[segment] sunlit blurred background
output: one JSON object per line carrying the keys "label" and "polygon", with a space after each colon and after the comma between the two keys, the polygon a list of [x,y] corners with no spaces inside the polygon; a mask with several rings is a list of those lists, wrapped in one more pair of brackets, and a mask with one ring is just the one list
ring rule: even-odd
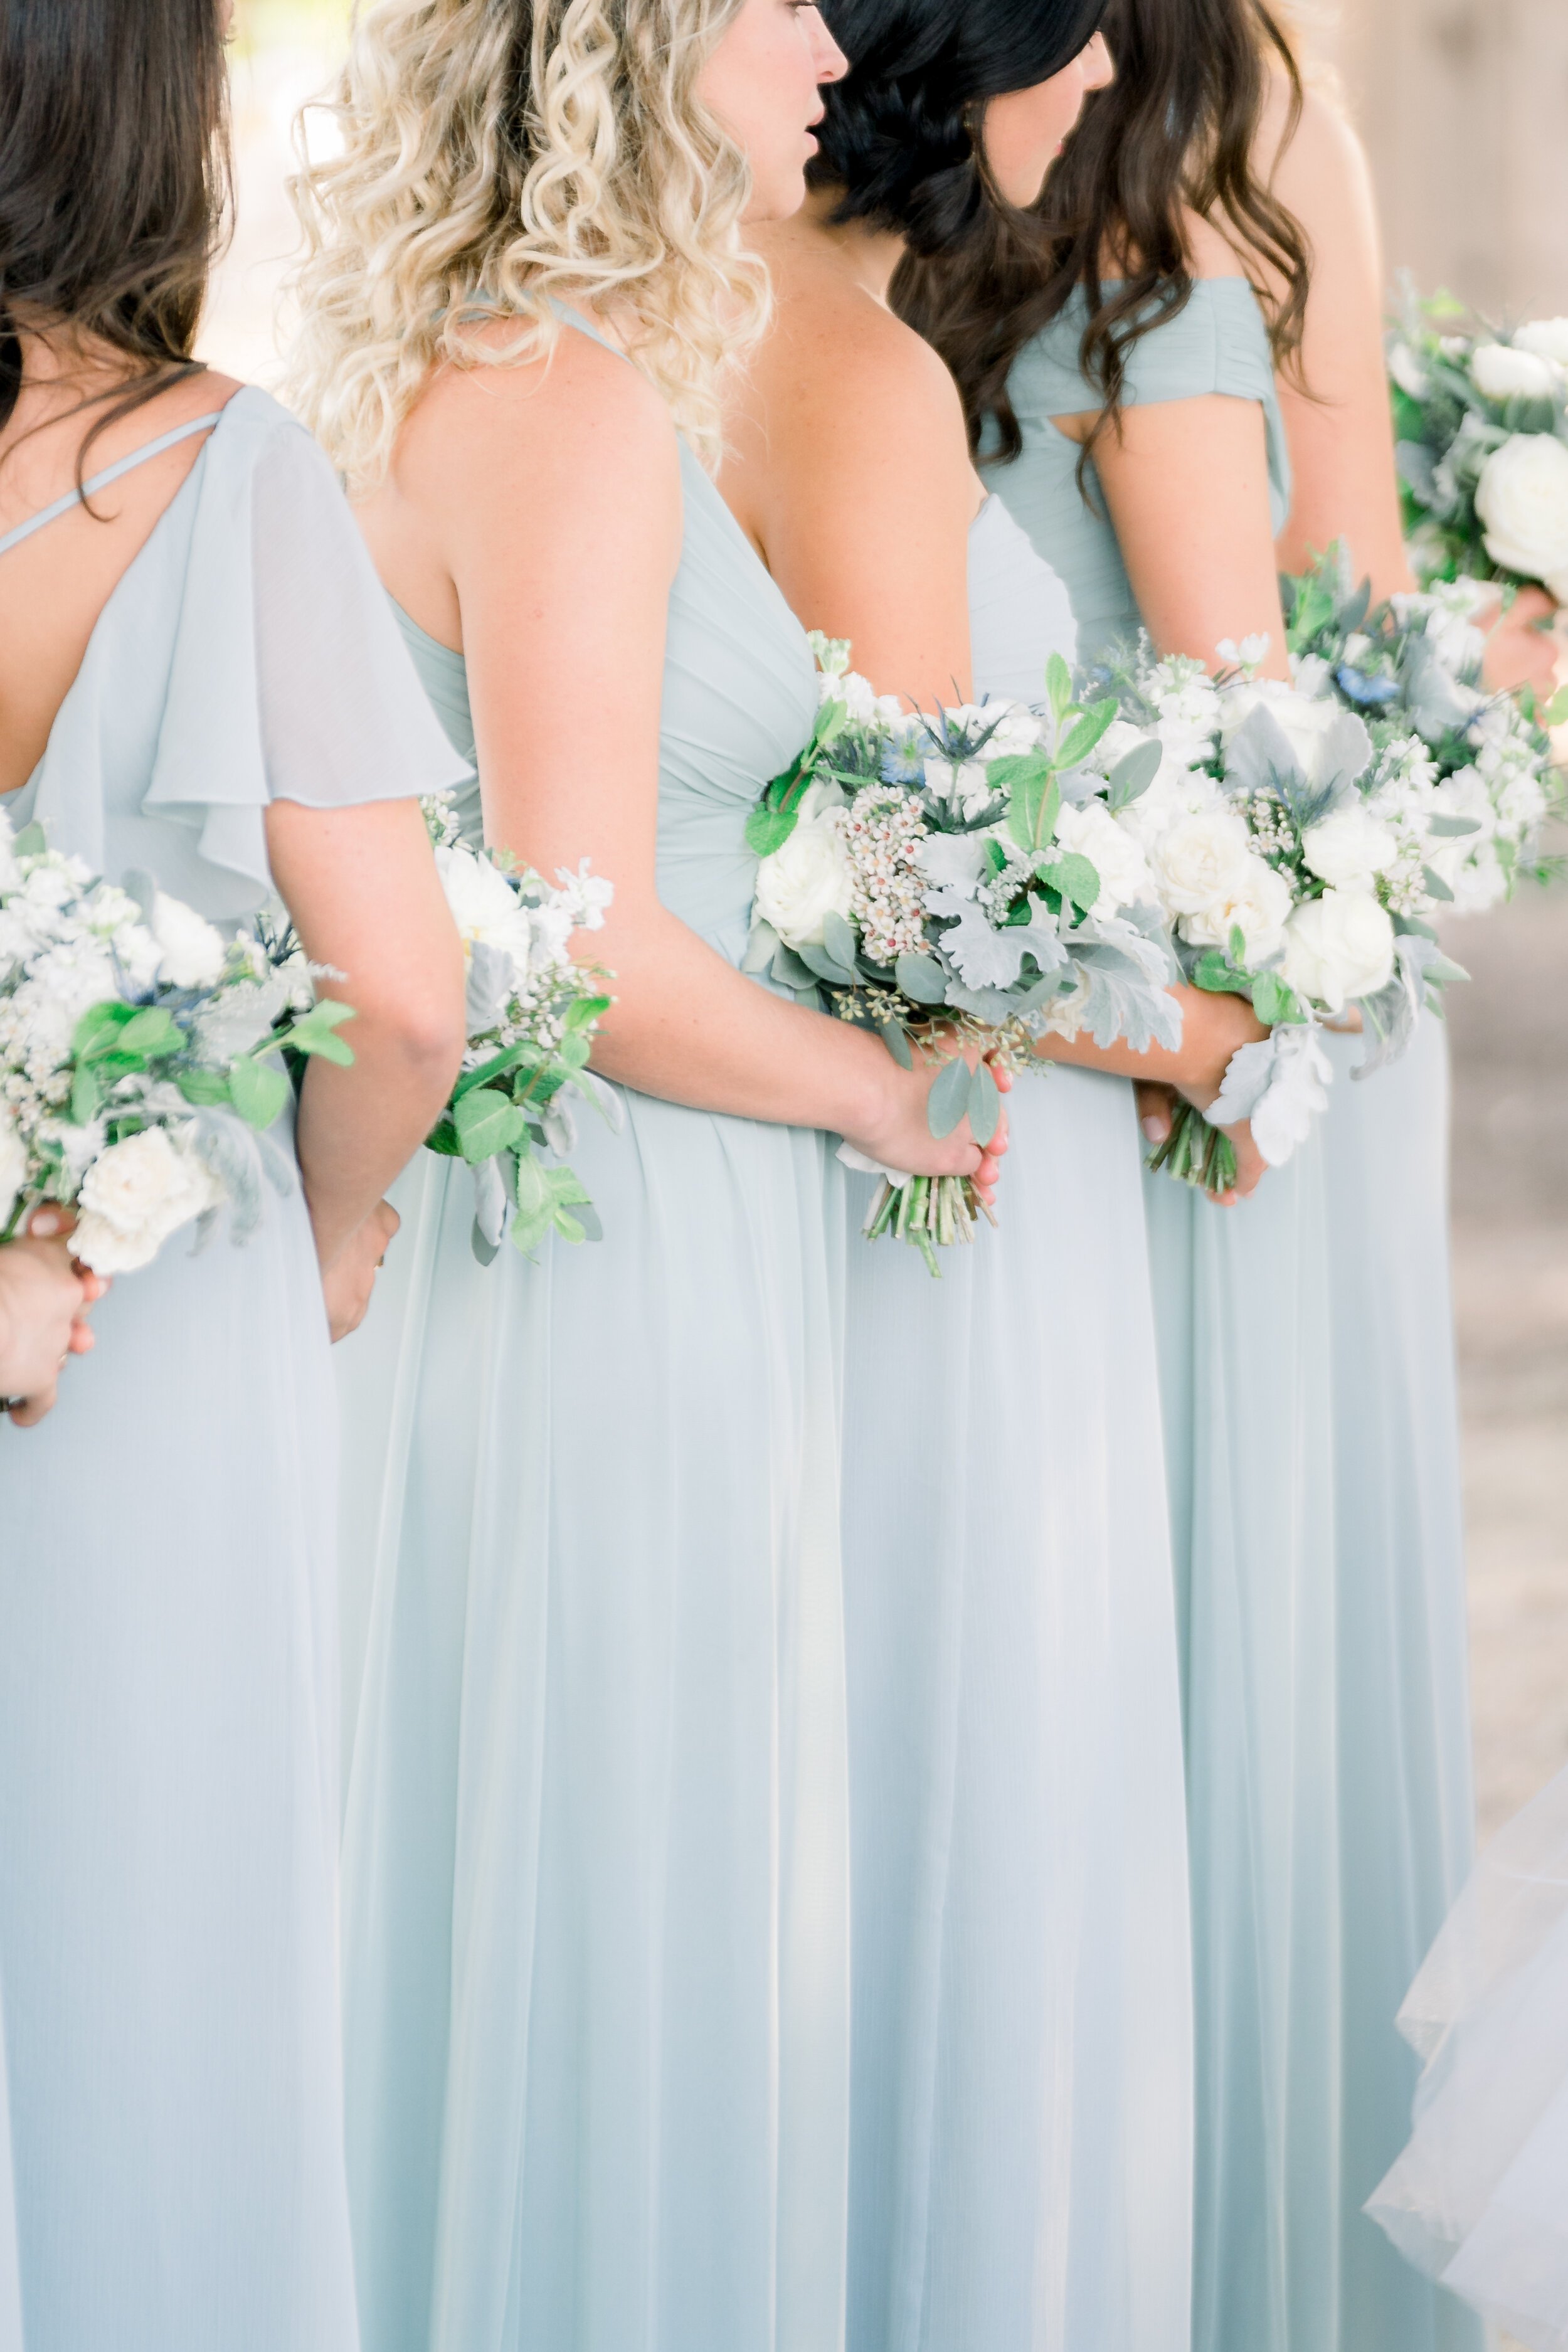
{"label": "sunlit blurred background", "polygon": [[[1454,1171],[1455,1269],[1463,1389],[1480,1827],[1488,1834],[1568,1759],[1568,887],[1561,885],[1453,929],[1448,947],[1473,974],[1470,987],[1449,992],[1456,1080]],[[1373,154],[1391,270],[1408,266],[1424,289],[1447,287],[1498,321],[1568,312],[1568,0],[1345,0],[1342,8],[1300,0],[1293,12],[1318,69],[1336,75]],[[204,350],[219,365],[265,383],[275,371],[272,308],[294,239],[286,187],[293,116],[331,74],[346,36],[348,0],[238,0],[232,48],[239,223],[209,311]]]}

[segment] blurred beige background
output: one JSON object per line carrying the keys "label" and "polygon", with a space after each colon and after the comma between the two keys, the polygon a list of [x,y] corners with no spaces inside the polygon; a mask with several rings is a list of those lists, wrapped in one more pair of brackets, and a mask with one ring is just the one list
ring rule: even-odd
{"label": "blurred beige background", "polygon": [[[1480,1826],[1489,1833],[1568,1759],[1568,888],[1562,885],[1454,929],[1448,946],[1474,978],[1450,995],[1455,1066],[1455,1270],[1463,1395]],[[1568,311],[1568,0],[1346,0],[1337,13],[1318,0],[1299,0],[1293,11],[1315,56],[1338,75],[1373,155],[1391,270],[1408,265],[1426,289],[1445,286],[1500,320]],[[211,359],[264,383],[274,373],[271,309],[294,235],[284,188],[293,114],[331,72],[348,24],[348,0],[237,0],[233,98],[239,180],[238,231],[216,287],[204,342]]]}

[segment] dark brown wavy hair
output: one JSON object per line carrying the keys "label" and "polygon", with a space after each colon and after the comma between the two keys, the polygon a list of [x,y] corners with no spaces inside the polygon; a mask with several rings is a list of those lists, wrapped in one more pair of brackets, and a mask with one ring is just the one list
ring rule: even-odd
{"label": "dark brown wavy hair", "polygon": [[223,240],[229,188],[226,64],[216,0],[0,0],[0,429],[11,419],[23,386],[24,350],[18,326],[96,339],[126,358],[128,384],[81,404],[102,407],[79,455],[79,484],[89,447],[109,424],[199,367],[193,350],[213,259]]}
{"label": "dark brown wavy hair", "polygon": [[[1300,349],[1311,260],[1306,233],[1258,174],[1254,155],[1273,63],[1286,75],[1291,93],[1287,139],[1298,122],[1303,93],[1289,38],[1265,0],[1110,0],[1102,24],[1117,72],[1112,85],[1091,94],[1032,215],[997,211],[985,219],[983,247],[971,239],[960,264],[907,254],[892,282],[893,308],[939,350],[960,384],[973,447],[1000,461],[1017,457],[1023,443],[1006,384],[1016,356],[1083,288],[1089,315],[1079,350],[1083,371],[1103,404],[1082,461],[1120,409],[1129,355],[1136,341],[1184,309],[1194,288],[1183,238],[1183,212],[1192,209],[1225,230],[1253,260],[1277,365],[1289,365]],[[1108,255],[1124,274],[1108,282],[1102,274]]]}

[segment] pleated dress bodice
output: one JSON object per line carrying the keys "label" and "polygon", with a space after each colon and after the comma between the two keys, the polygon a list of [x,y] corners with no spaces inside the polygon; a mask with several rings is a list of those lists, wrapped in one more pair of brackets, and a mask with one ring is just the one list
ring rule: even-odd
{"label": "pleated dress bodice", "polygon": [[[468,1171],[421,1153],[394,1193],[405,1227],[366,1325],[340,1352],[345,1439],[343,1540],[352,1742],[343,1864],[348,2145],[363,2332],[368,2352],[832,2352],[842,2339],[847,2150],[848,1914],[837,1369],[842,1297],[841,1174],[819,1133],[696,1109],[617,1085],[620,1132],[585,1112],[570,1158],[599,1212],[603,1240],[475,1263]],[[743,826],[764,784],[800,751],[817,708],[808,643],[699,464],[681,447],[682,547],[668,601],[658,775],[657,884],[664,906],[732,964],[743,952],[756,870]],[[464,662],[404,621],[404,634],[454,746],[474,748]],[[460,796],[468,836],[483,830],[479,785]]]}
{"label": "pleated dress bodice", "polygon": [[[757,863],[742,835],[760,786],[788,765],[809,732],[816,707],[815,667],[804,633],[689,446],[679,444],[685,520],[680,560],[670,594],[661,705],[657,875],[660,901],[732,963],[739,963],[748,932]],[[395,613],[427,691],[454,746],[471,761],[475,755],[474,730],[463,657],[429,636],[395,605]],[[478,774],[456,794],[460,822],[468,839],[484,836]]]}
{"label": "pleated dress bodice", "polygon": [[[1047,329],[1020,352],[1008,378],[1008,393],[1025,440],[1017,459],[989,470],[991,486],[1068,584],[1078,625],[1080,659],[1097,662],[1111,646],[1135,640],[1142,622],[1092,457],[1079,471],[1081,446],[1053,420],[1099,410],[1101,395],[1082,375],[1079,354],[1089,317],[1087,298],[1079,289]],[[1251,285],[1240,277],[1197,279],[1183,310],[1131,346],[1123,398],[1128,406],[1217,394],[1259,403],[1264,415],[1273,529],[1280,530],[1290,509],[1290,466],[1266,326]]]}
{"label": "pleated dress bodice", "polygon": [[[1442,1026],[1428,1017],[1402,1062],[1358,1085],[1359,1037],[1327,1040],[1336,1074],[1329,1109],[1306,1144],[1243,1205],[1225,1213],[1162,1175],[1145,1178],[1184,1678],[1197,2027],[1197,2157],[1193,2352],[1355,2352],[1384,2343],[1408,2352],[1472,2352],[1472,2318],[1400,2264],[1359,2209],[1400,2147],[1415,2070],[1393,2025],[1400,1997],[1468,1866],[1470,1806],[1457,1430],[1446,1236],[1447,1060]],[[1081,294],[1016,358],[1009,383],[1025,449],[986,478],[1068,583],[1088,661],[1135,641],[1142,622],[1091,465],[1088,504],[1075,479],[1080,450],[1051,420],[1100,406],[1079,365],[1085,314]],[[1132,346],[1124,398],[1139,406],[1221,394],[1262,410],[1275,533],[1289,512],[1289,457],[1261,309],[1244,278],[1198,280],[1185,307]]]}
{"label": "pleated dress bodice", "polygon": [[[925,2352],[956,2346],[1046,2352],[1186,2352],[1191,2216],[1191,2012],[1178,1681],[1152,1315],[1131,1087],[1095,1072],[1045,1066],[1020,1076],[1007,1100],[1012,1139],[998,1201],[999,1228],[947,1253],[937,1282],[910,1249],[859,1237],[869,1186],[852,1179],[847,1217],[844,1561],[850,1737],[854,1998],[848,2352]],[[974,693],[1040,701],[1048,655],[1074,656],[1073,619],[1062,583],[994,497],[971,528],[968,579]]]}

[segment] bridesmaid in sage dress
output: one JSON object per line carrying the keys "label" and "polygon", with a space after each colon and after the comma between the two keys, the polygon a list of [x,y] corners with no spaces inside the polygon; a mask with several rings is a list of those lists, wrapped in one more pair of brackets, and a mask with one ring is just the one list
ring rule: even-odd
{"label": "bridesmaid in sage dress", "polygon": [[[1405,1062],[1358,1087],[1359,1039],[1334,1038],[1331,1105],[1308,1144],[1235,1216],[1224,1218],[1163,1176],[1147,1180],[1183,1638],[1198,2024],[1198,2172],[1194,2340],[1203,2352],[1357,2352],[1372,2343],[1455,2352],[1473,2340],[1467,2314],[1395,2265],[1358,2209],[1400,2139],[1412,2067],[1391,2026],[1401,1986],[1461,1871],[1470,1830],[1459,1521],[1445,1217],[1446,1080],[1441,1033],[1429,1022]],[[1226,8],[1226,40],[1202,49],[1215,16],[1113,0],[1122,78],[1087,120],[1042,207],[1050,222],[1093,221],[1092,241],[1060,234],[1054,278],[1017,262],[987,304],[973,289],[919,289],[918,314],[949,350],[954,320],[989,307],[1006,324],[970,381],[973,423],[1002,455],[995,396],[1004,377],[1020,448],[988,478],[1069,583],[1087,660],[1148,627],[1157,646],[1214,660],[1218,639],[1268,631],[1279,673],[1283,635],[1270,548],[1289,512],[1292,478],[1268,323],[1244,268],[1271,291],[1276,342],[1314,323],[1288,152],[1268,197],[1241,183],[1231,216],[1173,218],[1180,266],[1101,284],[1100,255],[1117,252],[1136,210],[1148,241],[1150,192],[1127,167],[1131,142],[1155,119],[1184,130],[1171,156],[1200,147],[1221,118],[1250,120],[1255,148],[1271,163],[1289,125],[1291,68],[1250,7]],[[1100,298],[1144,324],[1121,354],[1122,436],[1106,433],[1079,472],[1104,394],[1081,350]],[[1208,68],[1184,117],[1178,68],[1195,54]]]}
{"label": "bridesmaid in sage dress", "polygon": [[[848,1185],[844,1501],[854,1958],[849,2330],[851,2352],[975,2344],[1050,2352],[1182,2352],[1189,2337],[1191,2026],[1178,1684],[1152,1319],[1131,1087],[1095,1068],[1053,1068],[1018,1077],[1001,1229],[948,1255],[937,1283],[912,1252],[860,1239],[868,1181]],[[724,491],[804,621],[851,640],[855,667],[926,705],[971,692],[1038,699],[1049,653],[1072,654],[1074,629],[1060,582],[973,473],[952,382],[885,304],[903,239],[962,242],[998,184],[1006,200],[1032,198],[1082,97],[1110,72],[1090,10],[1037,8],[1026,43],[1005,5],[942,6],[832,0],[829,22],[858,62],[829,99],[807,209],[761,239],[776,289],[776,321],[732,415]],[[929,125],[980,118],[988,173],[942,149]]]}
{"label": "bridesmaid in sage dress", "polygon": [[0,1429],[0,1953],[19,2297],[28,2352],[357,2352],[343,2154],[336,1946],[335,1444],[328,1331],[353,1326],[391,1225],[377,1200],[440,1106],[461,1047],[459,956],[414,797],[463,772],[431,718],[337,485],[309,437],[266,395],[196,370],[189,355],[220,191],[215,154],[224,71],[217,0],[107,0],[100,9],[0,5],[0,211],[7,222],[0,342],[0,807],[115,880],[136,867],[222,929],[282,893],[313,958],[337,966],[357,1011],[354,1067],[306,1079],[297,1129],[303,1177],[237,1247],[224,1219],[200,1255],[183,1234],[98,1307],[96,1350],[69,1370],[49,1419],[34,1430]]}
{"label": "bridesmaid in sage dress", "polygon": [[[798,205],[820,82],[843,67],[816,13],[769,0],[679,12],[700,62],[693,94],[662,76],[663,5],[630,0],[617,36],[578,59],[540,37],[545,81],[572,69],[578,104],[539,135],[523,51],[488,88],[490,128],[518,127],[536,243],[513,257],[516,200],[500,188],[460,251],[445,196],[465,171],[470,117],[449,96],[487,70],[492,13],[477,0],[453,11],[438,89],[374,16],[362,23],[346,72],[347,170],[323,165],[313,183],[318,255],[303,283],[302,387],[363,493],[361,517],[437,710],[479,774],[458,803],[465,834],[507,844],[547,871],[588,856],[616,893],[594,950],[616,977],[595,1058],[615,1088],[622,1132],[584,1118],[574,1159],[604,1223],[601,1243],[476,1264],[467,1171],[428,1158],[405,1181],[405,1270],[348,1354],[345,1512],[373,1544],[367,1656],[351,1769],[344,1864],[348,2141],[363,2328],[372,2352],[834,2352],[844,2329],[849,1927],[836,1362],[844,1240],[824,1129],[935,1172],[984,1169],[968,1137],[931,1141],[925,1076],[898,1071],[881,1047],[741,975],[755,871],[743,830],[759,792],[806,740],[817,702],[810,648],[699,460],[718,441],[713,362],[761,313],[760,279],[731,243],[745,194],[763,215]],[[371,294],[357,238],[404,172],[402,124],[426,104],[428,277],[411,269],[396,367],[417,384],[395,446],[337,406],[340,348]],[[462,290],[473,339],[460,371],[421,340]],[[718,118],[727,129],[706,190],[663,173]],[[549,245],[550,189],[574,174],[593,184]]]}

